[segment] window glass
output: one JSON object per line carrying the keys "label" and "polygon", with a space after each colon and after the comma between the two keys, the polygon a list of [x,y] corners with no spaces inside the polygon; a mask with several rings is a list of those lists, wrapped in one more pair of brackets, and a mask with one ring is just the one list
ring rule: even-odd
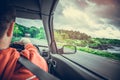
{"label": "window glass", "polygon": [[108,57],[114,59],[120,60],[120,29],[119,25],[120,26],[119,22],[120,22],[119,10],[119,5],[117,2],[117,0],[60,0],[56,10],[55,12],[54,23],[54,30],[55,38],[57,43],[58,49],[60,46],[67,45],[73,45],[77,46],[77,50],[80,51],[84,51],[89,53],[96,54],[102,56]]}

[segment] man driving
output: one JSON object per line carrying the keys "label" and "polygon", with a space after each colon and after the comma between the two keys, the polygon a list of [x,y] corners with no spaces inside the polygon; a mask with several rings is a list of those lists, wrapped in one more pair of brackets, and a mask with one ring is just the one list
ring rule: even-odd
{"label": "man driving", "polygon": [[13,34],[13,32],[15,21],[16,16],[15,9],[10,6],[6,5],[0,5],[0,66],[1,64],[0,69],[0,80],[38,80],[38,78],[34,75],[27,69],[24,67],[19,63],[18,62],[19,57],[22,56],[23,56],[28,59],[35,64],[45,71],[47,72],[48,71],[48,67],[46,62],[43,57],[41,57],[38,53],[37,49],[32,45],[30,40],[26,39],[23,39],[18,42],[17,43],[17,44],[21,44],[25,46],[24,47],[25,49],[21,51],[21,53],[19,52],[14,48],[9,47]]}

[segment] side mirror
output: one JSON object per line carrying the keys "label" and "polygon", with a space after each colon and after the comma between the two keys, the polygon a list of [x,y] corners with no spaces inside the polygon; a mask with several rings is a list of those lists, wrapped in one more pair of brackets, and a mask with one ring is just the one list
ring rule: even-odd
{"label": "side mirror", "polygon": [[60,49],[58,50],[60,54],[74,54],[78,51],[77,50],[76,46],[70,45],[65,45]]}

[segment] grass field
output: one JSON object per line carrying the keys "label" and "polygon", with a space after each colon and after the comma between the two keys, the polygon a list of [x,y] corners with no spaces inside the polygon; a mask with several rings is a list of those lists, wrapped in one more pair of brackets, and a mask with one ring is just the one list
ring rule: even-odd
{"label": "grass field", "polygon": [[99,55],[100,56],[109,58],[113,59],[118,60],[120,61],[120,54],[117,54],[103,51],[90,48],[84,47],[78,47],[77,50],[87,52],[91,54]]}

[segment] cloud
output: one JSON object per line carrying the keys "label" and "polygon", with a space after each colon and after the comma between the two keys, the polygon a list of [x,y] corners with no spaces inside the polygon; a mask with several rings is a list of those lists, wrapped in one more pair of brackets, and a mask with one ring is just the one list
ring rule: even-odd
{"label": "cloud", "polygon": [[[120,18],[116,15],[114,15],[118,13],[116,9],[118,9],[117,7],[118,5],[119,7],[118,3],[115,2],[115,0],[103,0],[105,1],[97,0],[68,0],[70,1],[64,0],[60,0],[59,4],[55,13],[54,22],[54,28],[59,29],[75,30],[86,33],[91,36],[93,37],[112,38],[120,39],[120,36],[117,34],[120,34],[119,28],[118,26],[120,25],[119,22]],[[84,5],[81,5],[82,4]],[[116,5],[117,3],[117,6]]]}
{"label": "cloud", "polygon": [[120,0],[102,0],[104,1],[100,0],[88,0],[94,3],[98,6],[98,9],[96,11],[97,14],[102,17],[105,18],[109,19],[111,21],[109,23],[113,24],[114,26],[115,24],[115,28],[116,26],[119,30],[120,28],[120,23],[119,25],[120,19],[120,14],[119,16],[120,10]]}

